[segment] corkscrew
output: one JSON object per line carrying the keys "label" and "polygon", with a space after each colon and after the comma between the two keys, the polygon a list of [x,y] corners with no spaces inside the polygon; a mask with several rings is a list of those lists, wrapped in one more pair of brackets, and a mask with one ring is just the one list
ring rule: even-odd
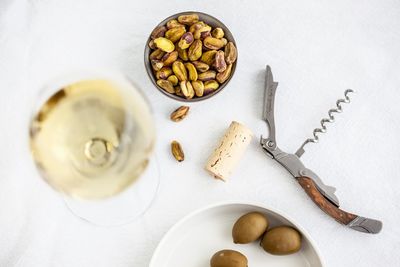
{"label": "corkscrew", "polygon": [[274,103],[275,95],[278,83],[273,80],[271,68],[267,65],[266,76],[266,81],[264,97],[264,103],[263,118],[269,129],[269,134],[268,138],[261,137],[260,143],[262,147],[267,153],[287,170],[298,182],[309,196],[320,209],[340,223],[360,232],[369,233],[379,233],[382,228],[382,222],[378,220],[363,217],[345,211],[339,208],[339,201],[335,194],[336,189],[331,186],[325,185],[319,177],[311,170],[305,167],[300,158],[304,153],[304,146],[310,143],[317,143],[319,140],[319,134],[327,131],[326,123],[331,123],[335,121],[334,113],[338,113],[342,112],[342,104],[351,102],[348,94],[355,91],[349,89],[344,92],[345,98],[337,100],[336,104],[336,108],[329,110],[328,117],[321,120],[321,128],[314,129],[313,134],[314,138],[310,138],[305,141],[295,154],[287,153],[283,151],[277,146],[275,133],[274,110]]}
{"label": "corkscrew", "polygon": [[346,89],[344,93],[345,98],[343,99],[338,99],[336,102],[336,108],[330,109],[328,112],[328,118],[324,118],[320,121],[321,127],[322,128],[315,128],[313,131],[313,138],[310,138],[305,141],[300,148],[296,151],[295,156],[296,154],[299,158],[300,157],[305,153],[304,146],[305,146],[309,143],[318,143],[319,141],[319,134],[322,133],[326,133],[327,129],[326,123],[332,123],[336,120],[335,119],[334,113],[339,113],[343,112],[342,103],[350,103],[351,101],[349,96],[347,96],[351,93],[354,93],[354,90],[350,89]]}

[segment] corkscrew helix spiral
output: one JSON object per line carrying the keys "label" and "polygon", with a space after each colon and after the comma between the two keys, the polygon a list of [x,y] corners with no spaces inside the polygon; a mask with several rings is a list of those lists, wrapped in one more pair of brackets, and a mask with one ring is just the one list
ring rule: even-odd
{"label": "corkscrew helix spiral", "polygon": [[327,132],[327,128],[326,124],[328,123],[332,123],[336,120],[335,119],[334,113],[340,113],[343,111],[342,104],[345,103],[350,103],[351,101],[349,96],[347,96],[351,93],[354,93],[355,91],[351,89],[347,89],[344,93],[344,99],[338,99],[336,102],[336,108],[330,109],[328,112],[328,117],[330,118],[324,118],[320,121],[321,127],[319,128],[315,128],[313,131],[313,138],[310,138],[305,141],[302,145],[296,152],[295,154],[299,157],[305,152],[303,147],[309,143],[318,143],[319,141],[319,134],[321,133],[325,133]]}

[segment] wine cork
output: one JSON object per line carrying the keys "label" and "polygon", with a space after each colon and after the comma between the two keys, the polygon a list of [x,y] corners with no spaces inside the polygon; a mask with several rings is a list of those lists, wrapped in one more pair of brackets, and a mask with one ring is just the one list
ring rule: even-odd
{"label": "wine cork", "polygon": [[231,175],[233,170],[239,162],[243,155],[246,149],[251,141],[253,135],[250,129],[239,123],[235,121],[233,121],[220,142],[218,147],[214,151],[208,160],[206,164],[205,169],[217,178],[224,180]]}

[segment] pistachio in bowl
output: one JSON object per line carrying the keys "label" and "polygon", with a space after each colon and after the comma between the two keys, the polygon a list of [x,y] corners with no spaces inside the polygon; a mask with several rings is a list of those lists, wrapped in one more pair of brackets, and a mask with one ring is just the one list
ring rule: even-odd
{"label": "pistachio in bowl", "polygon": [[145,50],[145,63],[147,72],[154,85],[164,94],[174,99],[187,102],[193,102],[203,100],[211,97],[219,92],[227,85],[234,73],[237,62],[237,52],[235,40],[227,27],[221,22],[210,15],[199,12],[182,12],[169,17],[163,21],[153,30],[148,39]]}

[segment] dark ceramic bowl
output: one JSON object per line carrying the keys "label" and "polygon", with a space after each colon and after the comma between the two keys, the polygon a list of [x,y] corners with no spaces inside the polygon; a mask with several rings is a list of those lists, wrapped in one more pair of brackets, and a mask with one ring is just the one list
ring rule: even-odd
{"label": "dark ceramic bowl", "polygon": [[[164,90],[157,85],[156,81],[157,81],[152,68],[149,57],[151,50],[148,44],[151,41],[150,34],[146,43],[144,54],[144,61],[148,76],[154,85],[160,92],[169,97],[176,100],[186,102],[196,102],[208,99],[212,97],[221,91],[227,86],[234,74],[236,69],[238,59],[233,63],[232,70],[230,77],[224,83],[220,85],[218,89],[211,93],[202,97],[196,97],[191,99],[187,99],[174,94],[169,93]],[[198,15],[200,20],[211,26],[213,28],[219,27],[223,29],[224,33],[224,38],[233,43],[237,47],[236,43],[232,34],[226,26],[220,21],[214,17],[210,15],[201,12],[191,11],[181,12],[173,15],[165,19],[156,26],[155,28],[159,26],[166,25],[168,21],[172,19],[177,19],[181,15],[193,14],[194,13]]]}

